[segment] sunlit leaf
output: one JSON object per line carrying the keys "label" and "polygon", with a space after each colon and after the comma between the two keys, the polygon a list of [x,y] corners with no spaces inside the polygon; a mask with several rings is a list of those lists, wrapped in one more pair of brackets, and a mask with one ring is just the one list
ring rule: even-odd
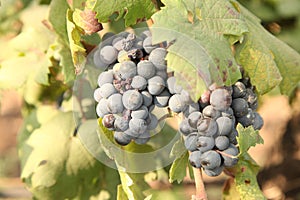
{"label": "sunlit leaf", "polygon": [[[212,0],[202,1],[198,0],[178,1],[164,0],[165,7],[161,10],[152,16],[154,23],[152,27],[153,37],[153,43],[176,40],[167,50],[172,53],[166,58],[171,69],[175,70],[175,75],[178,69],[179,74],[184,71],[183,76],[189,77],[182,86],[189,91],[195,101],[200,97],[201,93],[204,89],[204,85],[207,87],[213,83],[230,85],[236,81],[241,77],[239,70],[231,49],[229,41],[233,42],[241,39],[248,30],[242,16],[229,1],[223,0]],[[198,91],[190,88],[195,86]]]}

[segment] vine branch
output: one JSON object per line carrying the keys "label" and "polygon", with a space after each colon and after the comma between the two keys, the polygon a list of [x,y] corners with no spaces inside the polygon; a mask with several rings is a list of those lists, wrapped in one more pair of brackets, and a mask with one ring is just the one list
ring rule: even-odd
{"label": "vine branch", "polygon": [[202,169],[200,168],[201,169],[195,168],[193,166],[193,171],[195,180],[196,194],[192,196],[192,200],[208,200],[204,184],[202,174]]}

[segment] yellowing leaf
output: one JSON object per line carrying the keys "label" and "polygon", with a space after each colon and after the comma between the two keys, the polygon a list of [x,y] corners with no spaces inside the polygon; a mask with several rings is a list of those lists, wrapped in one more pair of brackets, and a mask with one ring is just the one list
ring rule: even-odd
{"label": "yellowing leaf", "polygon": [[266,199],[261,191],[257,182],[256,176],[259,170],[259,167],[255,162],[250,156],[248,153],[244,153],[242,157],[239,157],[239,161],[236,167],[235,181],[236,189],[240,195],[241,199],[254,200],[264,200]]}
{"label": "yellowing leaf", "polygon": [[86,62],[86,51],[82,44],[81,43],[80,38],[81,40],[81,35],[80,31],[76,26],[73,21],[73,12],[69,9],[67,12],[67,28],[68,36],[70,47],[72,58],[75,68],[75,73],[77,74],[81,73]]}
{"label": "yellowing leaf", "polygon": [[242,43],[237,46],[236,58],[238,61],[249,75],[251,79],[251,83],[256,86],[257,89],[260,94],[266,93],[278,85],[280,86],[281,93],[290,96],[300,80],[300,55],[294,50],[286,44],[267,32],[261,25],[259,19],[242,6],[241,6],[241,13],[244,15],[249,31]]}

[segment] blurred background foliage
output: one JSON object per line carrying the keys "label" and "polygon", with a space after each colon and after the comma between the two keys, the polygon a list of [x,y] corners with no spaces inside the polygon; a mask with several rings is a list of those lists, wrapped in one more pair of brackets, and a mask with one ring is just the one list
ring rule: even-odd
{"label": "blurred background foliage", "polygon": [[[20,162],[18,158],[17,144],[20,149],[25,151],[22,146],[34,130],[40,128],[43,122],[49,121],[47,118],[51,109],[57,110],[54,112],[67,112],[73,109],[71,100],[74,81],[67,81],[63,69],[63,65],[70,65],[69,69],[75,69],[69,61],[62,62],[63,52],[63,47],[48,20],[50,0],[2,0],[0,7],[0,105],[1,112],[0,119],[0,137],[4,138],[0,143],[0,178],[20,176]],[[300,52],[300,0],[242,0],[238,1],[260,18],[264,27],[276,36]],[[155,183],[152,187],[156,189],[158,199],[182,199],[190,195],[189,181],[185,181],[185,187],[172,186],[176,193],[170,191],[170,186],[165,175],[157,174],[152,177],[150,182]],[[212,185],[207,189],[211,199],[218,199],[221,194],[220,187],[221,178],[214,181],[208,180]],[[115,22],[112,15],[112,23],[103,24],[105,31],[119,32],[125,28],[122,19]],[[93,173],[103,177],[103,171],[108,170],[112,178],[116,176],[115,172],[111,171],[102,165],[91,160]],[[94,35],[91,37],[81,38],[88,50],[101,39]],[[92,199],[100,198],[105,199],[108,194],[98,189],[91,191]],[[0,198],[13,194],[5,192],[5,186],[8,182],[0,180]],[[30,198],[30,195],[23,191],[20,197]],[[79,4],[83,1],[70,0],[69,4]],[[44,113],[43,119],[38,118],[38,113]],[[78,170],[84,175],[84,166]],[[75,137],[76,146],[80,144]],[[23,117],[27,117],[25,121],[21,121]],[[16,135],[20,127],[20,135]],[[102,185],[101,189],[109,187]],[[49,189],[50,197],[53,191]],[[67,181],[72,180],[72,175]],[[16,100],[4,100],[8,98]],[[36,140],[32,136],[31,141]],[[26,162],[27,157],[21,163]],[[162,187],[165,191],[159,191]],[[115,194],[114,190],[109,194]],[[11,92],[16,89],[17,93]],[[78,185],[81,181],[76,180]],[[20,143],[17,143],[17,136]],[[117,180],[115,184],[120,184]],[[8,181],[12,179],[3,179]],[[136,26],[144,26],[144,24]],[[103,35],[103,31],[99,33]],[[74,187],[74,191],[78,188]]]}

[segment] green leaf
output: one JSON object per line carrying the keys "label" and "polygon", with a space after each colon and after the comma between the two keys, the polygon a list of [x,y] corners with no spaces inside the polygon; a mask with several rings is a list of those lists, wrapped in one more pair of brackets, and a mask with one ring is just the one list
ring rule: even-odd
{"label": "green leaf", "polygon": [[82,40],[83,38],[84,42],[90,45],[94,45],[95,46],[99,45],[100,41],[101,43],[101,39],[99,35],[100,34],[95,33],[94,34],[88,35],[82,35]]}
{"label": "green leaf", "polygon": [[259,131],[253,129],[253,127],[251,126],[244,128],[243,127],[241,124],[238,124],[237,126],[237,130],[239,134],[239,135],[237,138],[238,143],[239,145],[240,155],[247,153],[247,152],[252,145],[253,147],[257,144],[263,144],[264,142],[262,138],[259,134]]}
{"label": "green leaf", "polygon": [[186,172],[188,164],[188,159],[189,155],[187,151],[181,156],[181,157],[176,159],[173,163],[170,169],[169,174],[169,180],[172,184],[175,180],[178,183],[182,182],[185,176],[186,176]]}
{"label": "green leaf", "polygon": [[[193,94],[193,99],[198,100],[203,90],[203,81],[207,87],[213,83],[220,85],[224,84],[229,85],[241,78],[241,75],[231,49],[231,44],[237,40],[241,40],[248,29],[241,15],[229,1],[225,0],[209,0],[203,1],[197,0],[177,1],[164,0],[165,7],[161,10],[152,16],[154,23],[152,27],[153,37],[153,43],[176,40],[167,50],[173,54],[166,58],[168,63],[172,63],[171,68],[175,70],[175,74],[179,68],[184,69],[185,73],[192,80],[185,80],[183,87]],[[200,90],[195,92],[190,90],[195,83]],[[178,64],[174,61],[177,56],[177,61],[183,60],[191,65],[180,65],[185,63],[183,61]],[[178,75],[184,70],[180,70]]]}
{"label": "green leaf", "polygon": [[300,80],[300,55],[286,44],[267,32],[260,24],[260,20],[242,6],[240,6],[241,12],[244,16],[250,32],[247,34],[243,43],[237,46],[236,59],[244,68],[251,78],[251,83],[256,86],[257,91],[261,94],[268,92],[279,84],[281,93],[290,96]]}
{"label": "green leaf", "polygon": [[58,39],[57,44],[58,52],[60,56],[60,64],[62,67],[62,73],[64,74],[65,80],[63,80],[67,83],[73,81],[75,78],[75,73],[74,66],[72,58],[72,55],[70,50],[68,46],[60,39]]}
{"label": "green leaf", "polygon": [[67,24],[66,13],[67,15],[67,9],[69,9],[69,6],[66,0],[52,0],[50,6],[49,16],[49,20],[52,25],[52,26],[55,31],[59,36],[66,45],[68,43]]}
{"label": "green leaf", "polygon": [[[229,169],[235,176],[234,184],[227,185],[235,188],[227,188],[227,193],[237,190],[241,199],[247,199],[252,200],[261,199],[265,199],[260,189],[256,179],[256,176],[259,170],[259,167],[247,152],[249,148],[258,144],[263,144],[263,139],[260,137],[259,132],[254,130],[252,126],[245,128],[240,124],[238,123],[237,128],[239,135],[237,138],[239,146],[239,151],[240,151],[238,164],[233,168]],[[226,193],[226,189],[224,192]],[[230,195],[228,198],[230,199]]]}
{"label": "green leaf", "polygon": [[184,145],[184,141],[183,137],[179,137],[181,138],[176,142],[172,148],[170,155],[170,157],[175,157],[175,159],[182,157],[186,152],[187,151]]}
{"label": "green leaf", "polygon": [[60,58],[60,64],[63,68],[62,71],[64,75],[65,79],[64,81],[67,83],[74,80],[75,76],[74,64],[72,58],[72,54],[70,48],[68,33],[67,28],[67,11],[69,8],[69,6],[66,0],[52,0],[50,5],[49,18],[48,18],[53,28],[57,34],[58,38],[55,44],[54,44],[58,50],[58,51]]}
{"label": "green leaf", "polygon": [[93,11],[97,12],[96,16],[101,23],[108,22],[109,18],[112,14],[116,12],[119,14],[118,19],[124,17],[125,21],[125,24],[128,28],[128,26],[136,24],[137,22],[144,18],[149,19],[154,12],[156,11],[154,3],[150,0],[117,0],[112,3],[110,0],[95,0],[89,0],[87,4],[92,4],[92,2],[96,2],[93,5]]}
{"label": "green leaf", "polygon": [[183,182],[182,181],[186,175],[186,171],[189,166],[188,158],[189,156],[188,152],[185,147],[183,137],[180,137],[173,147],[170,154],[170,157],[174,157],[174,162],[173,162],[169,171],[169,182],[172,183],[176,181],[177,181],[177,183]]}
{"label": "green leaf", "polygon": [[261,200],[266,199],[260,189],[256,179],[256,176],[259,170],[259,167],[255,162],[250,156],[248,153],[244,153],[243,155],[239,157],[239,161],[236,167],[235,181],[236,189],[240,195],[241,199],[254,200]]}
{"label": "green leaf", "polygon": [[21,177],[29,189],[37,199],[85,199],[93,195],[98,194],[101,189],[99,185],[101,174],[103,170],[101,163],[92,157],[82,144],[78,138],[73,136],[75,128],[72,112],[65,113],[59,112],[33,132],[28,139],[20,147],[21,160],[26,159],[23,166]]}
{"label": "green leaf", "polygon": [[135,173],[127,173],[119,169],[119,172],[121,180],[123,190],[129,200],[141,200],[145,198],[146,197],[144,193],[143,192],[149,188],[148,184],[145,182],[143,173],[139,174]]}

